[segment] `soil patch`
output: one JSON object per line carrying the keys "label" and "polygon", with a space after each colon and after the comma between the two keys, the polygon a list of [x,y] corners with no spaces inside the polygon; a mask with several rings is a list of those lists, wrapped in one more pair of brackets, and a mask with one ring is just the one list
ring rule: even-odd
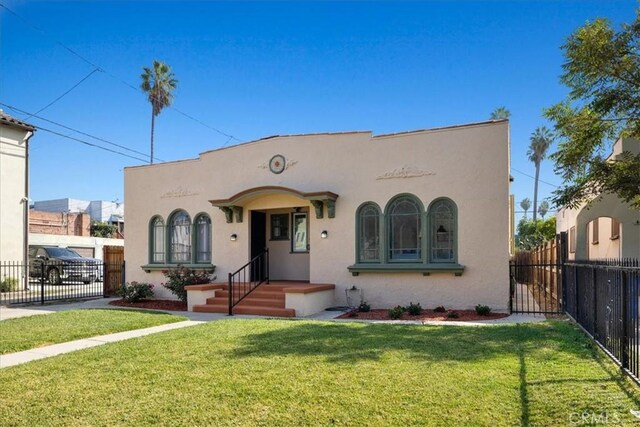
{"label": "soil patch", "polygon": [[[399,320],[414,320],[412,321],[429,320],[456,321],[469,321],[492,320],[504,318],[509,316],[509,314],[503,313],[493,313],[483,316],[479,315],[473,310],[453,310],[460,316],[457,318],[449,318],[447,312],[436,312],[433,310],[424,310],[422,314],[418,315],[411,315],[405,312]],[[368,312],[358,312],[344,313],[337,318],[342,319],[350,318],[372,320],[391,320],[388,315],[388,310],[382,309],[374,309]]]}
{"label": "soil patch", "polygon": [[109,302],[110,305],[125,307],[145,309],[167,310],[170,311],[187,311],[187,304],[183,302],[175,300],[170,300],[148,299],[133,303],[127,302],[121,299]]}

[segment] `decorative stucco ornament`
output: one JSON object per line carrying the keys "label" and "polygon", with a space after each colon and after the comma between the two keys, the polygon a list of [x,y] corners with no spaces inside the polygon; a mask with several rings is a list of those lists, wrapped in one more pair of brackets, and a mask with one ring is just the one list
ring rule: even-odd
{"label": "decorative stucco ornament", "polygon": [[172,190],[170,190],[164,193],[159,197],[161,198],[178,198],[198,195],[198,193],[194,193],[189,190],[179,186]]}
{"label": "decorative stucco ornament", "polygon": [[431,176],[436,175],[435,173],[423,170],[413,166],[406,165],[392,170],[380,175],[376,178],[377,180],[410,178],[426,176]]}
{"label": "decorative stucco ornament", "polygon": [[268,162],[261,163],[257,167],[261,169],[268,169],[275,174],[279,174],[288,169],[299,162],[297,160],[285,159],[284,155],[277,154],[272,157]]}

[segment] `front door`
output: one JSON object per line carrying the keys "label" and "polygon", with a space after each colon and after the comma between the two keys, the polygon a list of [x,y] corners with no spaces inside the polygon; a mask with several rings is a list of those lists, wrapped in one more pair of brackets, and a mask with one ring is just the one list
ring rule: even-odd
{"label": "front door", "polygon": [[[252,259],[264,251],[266,247],[266,213],[258,211],[251,211],[251,215],[250,219],[251,223],[251,240],[250,255]],[[267,266],[256,266],[256,270],[251,272],[251,280],[261,280],[266,274]],[[263,273],[259,273],[261,269]]]}

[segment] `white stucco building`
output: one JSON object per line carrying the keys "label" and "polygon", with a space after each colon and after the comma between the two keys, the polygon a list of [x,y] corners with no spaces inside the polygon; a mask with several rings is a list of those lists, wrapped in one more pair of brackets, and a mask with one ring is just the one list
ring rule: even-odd
{"label": "white stucco building", "polygon": [[[126,280],[159,284],[166,281],[161,272],[180,264],[202,269],[215,265],[218,283],[225,284],[230,274],[268,247],[270,281],[336,285],[324,291],[324,305],[344,305],[347,290],[355,287],[375,309],[418,302],[427,309],[442,305],[448,308],[469,309],[481,303],[503,312],[509,306],[509,124],[503,120],[384,135],[361,132],[276,136],[202,153],[195,159],[125,168],[125,201],[127,205]],[[305,290],[297,290],[301,295],[287,295],[286,304],[302,301]],[[156,285],[157,297],[172,298],[168,290]],[[297,305],[295,315],[309,314],[314,308]],[[214,299],[201,299],[201,304],[215,304]]]}
{"label": "white stucco building", "polygon": [[28,259],[27,247],[28,225],[28,207],[29,187],[28,176],[29,172],[28,144],[35,131],[35,127],[14,118],[0,110],[0,261],[25,263]]}

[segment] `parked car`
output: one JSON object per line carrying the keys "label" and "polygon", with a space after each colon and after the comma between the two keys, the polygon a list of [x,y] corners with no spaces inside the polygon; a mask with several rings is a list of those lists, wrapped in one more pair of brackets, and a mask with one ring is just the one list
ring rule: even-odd
{"label": "parked car", "polygon": [[29,271],[30,277],[41,277],[44,271],[46,280],[51,284],[60,284],[64,281],[78,281],[86,284],[102,279],[102,262],[97,259],[84,257],[71,249],[51,246],[30,246],[29,251]]}

